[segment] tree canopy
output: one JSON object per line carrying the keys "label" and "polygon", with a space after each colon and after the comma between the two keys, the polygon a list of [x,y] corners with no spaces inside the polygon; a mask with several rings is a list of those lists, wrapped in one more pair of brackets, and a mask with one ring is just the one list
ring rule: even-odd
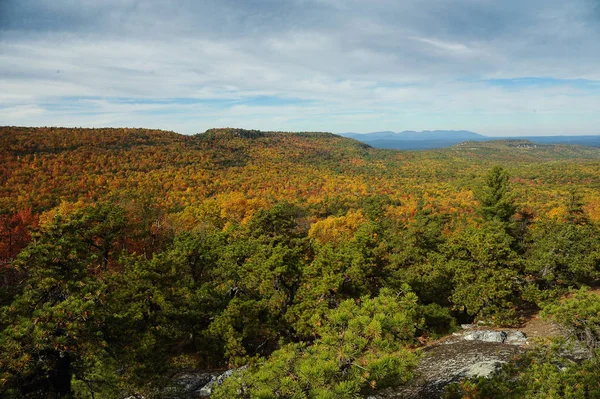
{"label": "tree canopy", "polygon": [[[561,358],[562,351],[543,346],[488,381],[466,381],[450,394],[477,397],[594,397],[598,383],[591,373],[597,365],[597,298],[584,287],[598,283],[600,267],[600,174],[600,150],[541,146],[523,151],[492,143],[421,152],[381,151],[332,134],[265,132],[220,128],[193,137],[146,129],[81,129],[0,127],[0,396],[11,398],[78,398],[165,397],[177,395],[179,375],[194,371],[240,369],[215,392],[216,397],[362,397],[409,381],[419,361],[419,346],[454,331],[459,323],[482,322],[499,326],[515,326],[525,314],[541,310],[565,324],[566,331],[589,349],[590,360],[579,364]],[[563,383],[557,362],[573,374]]]}

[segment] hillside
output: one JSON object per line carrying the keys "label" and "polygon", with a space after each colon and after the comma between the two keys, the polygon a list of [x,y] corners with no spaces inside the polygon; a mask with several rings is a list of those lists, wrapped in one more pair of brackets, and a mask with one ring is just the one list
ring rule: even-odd
{"label": "hillside", "polygon": [[[579,160],[594,160],[599,159],[600,153],[599,148],[579,145],[557,144],[542,144],[524,139],[504,139],[498,140],[481,142],[479,141],[467,141],[455,145],[448,151],[453,151],[458,154],[463,154],[468,153],[473,156],[486,157],[512,157],[518,162],[523,162],[528,161],[532,162],[545,160],[549,161],[554,160],[564,160],[568,159]],[[473,150],[481,154],[479,155],[473,154]]]}
{"label": "hillside", "polygon": [[[534,183],[540,192],[553,191],[556,183],[569,182],[591,188],[597,187],[600,180],[594,170],[600,163],[600,149],[566,146],[539,146],[533,149],[502,145],[495,142],[464,145],[428,152],[399,152],[374,149],[353,140],[326,133],[305,133],[255,132],[236,129],[217,129],[193,136],[144,129],[57,129],[1,128],[0,204],[7,209],[31,208],[38,212],[59,205],[62,200],[74,201],[104,197],[120,192],[145,192],[161,199],[161,205],[172,211],[220,194],[236,192],[245,198],[259,198],[270,202],[283,199],[311,205],[322,203],[325,197],[342,199],[347,202],[356,202],[357,196],[382,194],[405,198],[415,194],[443,198],[451,203],[450,207],[458,209],[474,187],[472,179],[483,174],[493,164],[503,164],[513,173],[519,189]],[[557,167],[563,169],[564,178],[553,175]],[[586,191],[594,203],[597,193]],[[548,210],[546,204],[536,204],[543,211]]]}
{"label": "hillside", "polygon": [[[40,397],[169,397],[198,398],[211,376],[230,368],[230,378],[208,387],[214,398],[293,397],[365,397],[399,393],[425,379],[435,383],[435,392],[472,374],[463,374],[480,352],[463,357],[451,380],[418,374],[436,368],[436,357],[449,351],[430,344],[466,323],[490,324],[499,338],[504,328],[519,326],[538,311],[578,333],[578,314],[595,325],[600,297],[585,290],[585,286],[600,284],[600,149],[563,145],[541,145],[522,140],[464,143],[440,150],[402,151],[376,149],[358,141],[328,133],[288,133],[224,128],[190,136],[150,129],[5,128],[0,128],[0,396],[15,398]],[[517,350],[493,357],[503,340],[492,345],[478,344],[497,363],[520,353],[524,358],[507,369],[511,377],[491,379],[500,391],[507,381],[527,393],[529,380],[558,383],[556,363],[564,364],[578,387],[590,386],[589,371],[597,368],[594,346],[582,340],[585,356],[574,363],[541,344],[539,351]],[[553,377],[546,380],[526,365],[541,364]],[[485,383],[476,380],[449,389],[459,393]],[[479,346],[461,342],[455,348],[472,352]]]}

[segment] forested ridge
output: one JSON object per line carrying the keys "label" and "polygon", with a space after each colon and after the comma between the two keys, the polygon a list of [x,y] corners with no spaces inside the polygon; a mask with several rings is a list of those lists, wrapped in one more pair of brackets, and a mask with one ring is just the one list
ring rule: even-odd
{"label": "forested ridge", "polygon": [[328,133],[289,133],[217,128],[191,137],[158,130],[1,127],[0,138],[0,395],[10,398],[65,398],[182,397],[175,379],[182,372],[243,367],[214,392],[215,398],[359,398],[410,381],[425,343],[455,331],[457,324],[479,321],[498,326],[518,326],[525,314],[537,311],[558,322],[590,352],[587,361],[571,361],[558,341],[542,345],[489,379],[473,379],[452,387],[447,397],[484,398],[600,397],[597,350],[600,333],[600,298],[585,287],[597,285],[600,273],[600,149],[513,141],[465,143],[447,149],[416,152],[381,150]]}

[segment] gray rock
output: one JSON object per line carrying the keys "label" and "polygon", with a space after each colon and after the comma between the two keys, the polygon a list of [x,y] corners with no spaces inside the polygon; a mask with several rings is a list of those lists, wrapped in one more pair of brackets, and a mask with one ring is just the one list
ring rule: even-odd
{"label": "gray rock", "polygon": [[461,373],[466,377],[489,377],[500,368],[502,364],[507,362],[497,359],[493,359],[495,360],[480,361],[466,367]]}
{"label": "gray rock", "polygon": [[489,331],[472,331],[463,335],[463,339],[469,341],[497,342],[502,342],[501,332]]}
{"label": "gray rock", "polygon": [[195,373],[193,372],[179,374],[175,379],[175,380],[180,387],[186,392],[192,392],[197,390],[203,387],[213,379],[216,373],[204,372]]}
{"label": "gray rock", "polygon": [[527,338],[522,332],[518,331],[503,331],[481,330],[476,330],[467,332],[463,336],[462,334],[462,339],[469,341],[495,342],[500,343],[519,344],[523,344],[527,342]]}
{"label": "gray rock", "polygon": [[249,366],[244,366],[237,369],[232,369],[228,370],[221,374],[213,377],[203,386],[199,389],[194,392],[197,395],[201,397],[209,397],[212,393],[214,389],[222,384],[226,379],[230,377],[235,373],[246,369]]}
{"label": "gray rock", "polygon": [[[423,358],[415,373],[415,378],[406,386],[386,391],[378,395],[379,398],[426,399],[439,399],[442,392],[448,385],[466,378],[475,376],[488,377],[505,363],[513,359],[516,354],[523,353],[525,349],[518,345],[509,345],[494,341],[490,342],[477,339],[459,339],[425,348]],[[495,336],[482,334],[471,337],[495,338]]]}
{"label": "gray rock", "polygon": [[527,343],[527,338],[525,334],[523,332],[519,331],[512,331],[508,333],[508,337],[507,338],[506,343],[517,344]]}

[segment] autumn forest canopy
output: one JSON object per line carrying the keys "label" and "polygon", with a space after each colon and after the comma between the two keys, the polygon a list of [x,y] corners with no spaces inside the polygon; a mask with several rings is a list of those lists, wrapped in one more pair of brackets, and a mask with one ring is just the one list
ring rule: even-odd
{"label": "autumn forest canopy", "polygon": [[327,133],[289,133],[220,128],[190,136],[159,130],[1,127],[0,132],[0,396],[10,398],[183,398],[176,376],[189,371],[237,369],[212,395],[216,398],[362,398],[408,383],[419,363],[423,345],[456,331],[458,324],[482,322],[492,326],[517,326],[533,311],[558,322],[589,353],[585,360],[574,361],[564,357],[564,342],[543,343],[489,379],[470,379],[450,388],[447,398],[600,398],[598,343],[600,336],[600,298],[594,292],[600,278],[600,148],[561,145],[535,145],[523,140],[468,142],[444,149],[416,152],[375,149],[354,140]]}

